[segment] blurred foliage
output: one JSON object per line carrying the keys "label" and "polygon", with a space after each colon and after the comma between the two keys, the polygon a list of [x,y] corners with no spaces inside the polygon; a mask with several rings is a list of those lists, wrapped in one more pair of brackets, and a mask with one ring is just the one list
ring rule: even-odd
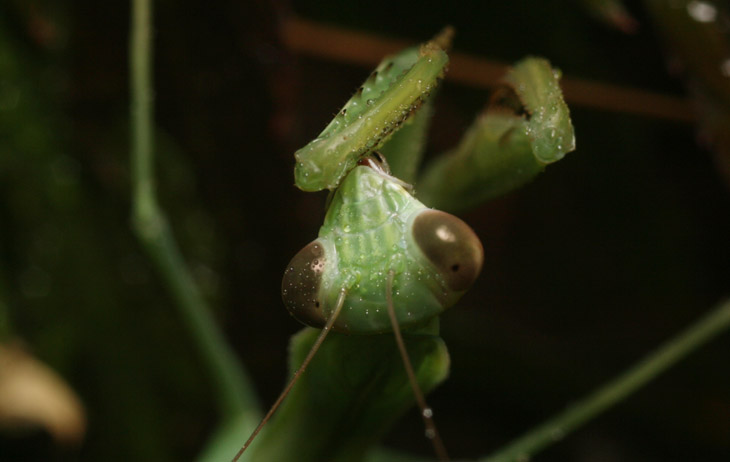
{"label": "blurred foliage", "polygon": [[700,133],[705,144],[714,151],[718,168],[726,176],[726,181],[730,186],[730,131],[728,127],[730,120],[730,40],[728,40],[730,23],[730,6],[727,2],[687,1],[674,4],[665,1],[647,0],[647,5],[660,35],[667,43],[670,63],[673,71],[686,79],[698,112]]}
{"label": "blurred foliage", "polygon": [[[167,296],[131,235],[129,224],[127,51],[128,9],[126,2],[7,0],[0,5],[0,304],[7,307],[14,335],[22,338],[37,356],[62,374],[84,401],[89,417],[88,437],[81,449],[57,449],[42,432],[2,433],[0,460],[192,460],[216,424],[210,387],[196,371],[201,367]],[[293,151],[313,139],[370,70],[290,55],[276,40],[276,21],[286,13],[418,42],[451,23],[456,29],[455,49],[510,63],[527,54],[544,55],[565,74],[676,95],[686,94],[681,82],[667,74],[661,48],[642,3],[625,2],[639,26],[631,36],[594,22],[587,10],[560,2],[443,2],[427,7],[385,2],[260,2],[157,2],[155,55],[160,194],[188,263],[219,313],[232,342],[257,380],[264,402],[271,402],[284,382],[287,338],[301,327],[284,311],[279,294],[282,270],[293,254],[314,236],[322,220],[324,197],[296,192],[292,180]],[[730,199],[708,151],[695,143],[695,126],[571,107],[579,151],[519,192],[481,207],[465,217],[485,242],[485,273],[459,306],[442,317],[442,334],[452,354],[452,378],[431,397],[443,438],[454,457],[471,457],[488,453],[623,369],[714,304],[730,287]],[[726,364],[730,341],[727,334],[615,409],[538,457],[545,461],[643,461],[726,460],[730,455],[730,371]],[[455,144],[489,94],[447,83],[438,94],[429,151],[438,153]],[[389,445],[431,456],[415,412],[389,437]]]}

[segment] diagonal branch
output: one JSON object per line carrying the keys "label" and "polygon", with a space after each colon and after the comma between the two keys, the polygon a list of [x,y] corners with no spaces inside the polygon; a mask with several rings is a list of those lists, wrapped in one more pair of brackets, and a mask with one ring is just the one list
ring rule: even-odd
{"label": "diagonal branch", "polygon": [[566,435],[621,401],[685,357],[721,333],[730,329],[730,300],[726,300],[686,330],[670,340],[638,363],[613,380],[607,383],[592,394],[574,404],[561,413],[540,425],[483,460],[485,462],[515,462],[529,460],[532,455],[561,439]]}
{"label": "diagonal branch", "polygon": [[[286,47],[298,53],[363,66],[370,68],[380,62],[383,56],[394,53],[414,44],[409,41],[385,38],[371,34],[336,27],[294,17],[286,20],[281,24],[281,38]],[[695,118],[690,102],[685,98],[666,95],[644,90],[564,76],[561,80],[561,85],[566,101],[574,105],[609,111],[654,117],[688,123],[694,122]],[[463,84],[483,88],[493,88],[508,70],[508,66],[502,63],[463,53],[451,52],[449,70],[445,79]]]}

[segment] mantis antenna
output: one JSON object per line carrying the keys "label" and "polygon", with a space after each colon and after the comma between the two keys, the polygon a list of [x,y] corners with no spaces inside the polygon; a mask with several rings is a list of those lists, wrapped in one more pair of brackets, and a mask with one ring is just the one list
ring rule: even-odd
{"label": "mantis antenna", "polygon": [[322,343],[330,329],[346,334],[366,334],[394,332],[406,374],[424,420],[427,437],[431,440],[437,455],[442,462],[449,459],[419,385],[400,331],[400,324],[420,327],[454,304],[475,280],[483,263],[483,249],[476,234],[461,220],[444,212],[430,209],[418,201],[399,183],[381,171],[377,157],[374,153],[372,158],[361,160],[348,174],[334,192],[318,237],[299,251],[288,265],[282,280],[282,299],[291,315],[304,324],[323,330],[285,390],[243,448],[242,453],[285,398]]}
{"label": "mantis antenna", "polygon": [[421,415],[426,429],[425,433],[427,438],[431,440],[435,453],[441,462],[449,462],[449,457],[444,444],[439,435],[433,416],[433,412],[426,402],[422,391],[416,379],[412,364],[404,343],[396,317],[392,297],[393,283],[395,272],[391,269],[388,273],[386,288],[387,307],[397,345],[413,392],[418,405],[421,411]]}
{"label": "mantis antenna", "polygon": [[232,462],[237,462],[256,437],[260,431],[270,419],[287,396],[314,357],[330,331],[338,316],[344,303],[347,292],[342,288],[338,297],[334,311],[321,331],[306,357],[295,373],[290,381],[259,424],[232,460]]}

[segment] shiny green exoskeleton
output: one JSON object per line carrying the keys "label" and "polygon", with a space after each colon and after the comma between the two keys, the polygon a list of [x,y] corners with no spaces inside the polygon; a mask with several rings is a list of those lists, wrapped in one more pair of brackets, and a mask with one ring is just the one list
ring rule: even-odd
{"label": "shiny green exoskeleton", "polygon": [[386,280],[389,273],[394,273],[392,295],[398,324],[405,327],[423,324],[455,303],[472,284],[480,272],[483,259],[482,245],[470,227],[453,215],[428,208],[412,196],[402,182],[390,176],[377,160],[369,157],[349,173],[334,194],[318,238],[306,246],[293,258],[284,275],[282,287],[283,298],[289,312],[300,321],[313,327],[323,327],[332,314],[341,290],[346,293],[342,309],[333,327],[335,331],[354,333],[377,333],[393,330],[386,308]]}
{"label": "shiny green exoskeleton", "polygon": [[[282,281],[282,296],[288,311],[298,320],[316,329],[305,329],[292,339],[290,353],[292,378],[232,461],[237,462],[267,423],[271,421],[246,460],[362,461],[368,449],[415,399],[438,460],[450,460],[424,396],[448,376],[449,354],[438,334],[438,315],[457,301],[478,277],[483,261],[483,247],[473,231],[462,220],[423,204],[456,211],[512,190],[525,183],[574,148],[573,130],[558,85],[559,74],[543,59],[527,58],[508,73],[491,106],[478,119],[463,140],[447,155],[435,159],[418,174],[432,106],[430,98],[447,68],[451,32],[448,28],[430,42],[384,59],[319,136],[295,153],[295,184],[304,191],[331,190],[330,201],[320,235],[292,258]],[[382,150],[399,178],[392,176],[377,150]],[[419,185],[418,201],[404,180]],[[386,333],[391,335],[352,335]]]}
{"label": "shiny green exoskeleton", "polygon": [[449,40],[450,31],[446,30],[443,35],[419,47],[408,49],[394,56],[386,58],[362,85],[319,136],[295,153],[295,178],[298,187],[305,191],[334,190],[361,158],[371,152],[380,148],[422,105],[437,86],[448,64],[448,57],[440,45]]}

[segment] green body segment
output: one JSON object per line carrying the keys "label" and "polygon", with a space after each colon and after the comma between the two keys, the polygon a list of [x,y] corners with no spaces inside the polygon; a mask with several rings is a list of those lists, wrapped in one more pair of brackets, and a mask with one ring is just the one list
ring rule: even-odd
{"label": "green body segment", "polygon": [[429,206],[450,211],[465,210],[485,201],[514,190],[535,178],[548,164],[558,161],[575,148],[575,138],[568,110],[559,87],[559,71],[553,69],[545,59],[527,58],[518,63],[505,77],[504,82],[513,92],[513,103],[520,107],[523,113],[502,107],[490,108],[478,117],[457,146],[445,155],[438,157],[428,165],[416,184],[420,199]]}
{"label": "green body segment", "polygon": [[[272,420],[244,456],[246,461],[263,462],[295,461],[300,462],[360,462],[367,458],[368,450],[414,402],[413,393],[392,335],[368,336],[331,333],[310,365]],[[403,333],[419,385],[426,394],[446,378],[449,368],[449,356],[443,340],[438,337],[437,319],[435,325],[416,333]],[[306,328],[291,338],[290,349],[290,375],[298,368],[319,334],[317,329]]]}
{"label": "green body segment", "polygon": [[458,296],[447,289],[444,280],[431,265],[414,241],[411,226],[416,216],[427,208],[397,182],[367,166],[357,166],[346,178],[333,197],[318,238],[328,255],[319,290],[324,304],[324,317],[329,318],[341,289],[347,292],[344,305],[335,325],[335,330],[347,332],[383,332],[392,330],[386,306],[386,283],[389,271],[394,271],[393,298],[397,318],[401,327],[422,323],[437,315],[454,302]]}
{"label": "green body segment", "polygon": [[382,147],[379,152],[387,159],[392,175],[410,184],[416,181],[418,169],[421,163],[426,143],[427,134],[433,110],[433,97],[429,97],[421,107],[418,112],[407,120]]}
{"label": "green body segment", "polygon": [[505,77],[505,82],[512,86],[529,114],[529,119],[526,125],[533,152],[537,161],[546,164],[555,162],[563,158],[566,153],[575,149],[575,139],[573,127],[570,120],[568,108],[563,98],[559,83],[561,72],[553,68],[547,60],[541,58],[529,57],[517,63],[514,67]]}
{"label": "green body segment", "polygon": [[381,147],[388,139],[421,105],[437,85],[445,70],[448,60],[446,53],[434,42],[429,42],[419,48],[409,49],[393,57],[386,58],[317,138],[296,152],[295,177],[296,186],[305,191],[334,190],[362,156]]}
{"label": "green body segment", "polygon": [[545,164],[536,159],[531,148],[526,125],[522,119],[509,114],[488,112],[478,117],[456,148],[432,161],[418,180],[417,186],[419,199],[430,206],[454,212],[471,208],[485,201],[516,189],[528,182],[544,170]]}

